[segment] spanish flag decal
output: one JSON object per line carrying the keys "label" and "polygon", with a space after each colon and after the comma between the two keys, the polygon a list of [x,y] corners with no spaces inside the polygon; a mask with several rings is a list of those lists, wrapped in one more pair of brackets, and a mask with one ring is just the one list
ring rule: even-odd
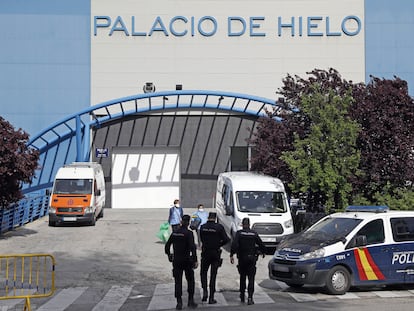
{"label": "spanish flag decal", "polygon": [[354,255],[358,271],[359,277],[361,281],[366,280],[382,280],[386,279],[375,263],[370,254],[367,248],[363,248],[361,249],[354,249]]}

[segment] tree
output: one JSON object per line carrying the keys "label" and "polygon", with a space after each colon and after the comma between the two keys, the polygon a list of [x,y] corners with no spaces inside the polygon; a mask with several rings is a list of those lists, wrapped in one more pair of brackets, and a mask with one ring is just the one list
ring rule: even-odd
{"label": "tree", "polygon": [[307,193],[311,210],[317,210],[321,205],[329,208],[342,209],[348,204],[352,190],[351,177],[358,175],[359,155],[356,145],[359,129],[359,125],[349,117],[348,110],[353,100],[350,93],[340,96],[334,90],[322,89],[319,83],[315,83],[310,87],[313,91],[308,95],[303,95],[301,99],[301,113],[305,115],[307,119],[311,120],[308,134],[302,138],[295,133],[294,150],[283,152],[282,158],[289,166],[295,178],[291,185],[293,192],[298,193]]}
{"label": "tree", "polygon": [[[289,75],[283,79],[283,86],[276,92],[284,97],[285,113],[281,115],[282,125],[275,121],[275,116],[279,111],[268,112],[268,117],[259,119],[258,131],[250,142],[257,147],[257,153],[252,159],[252,168],[259,171],[270,172],[276,176],[280,176],[280,172],[289,177],[285,181],[292,182],[294,178],[289,168],[283,160],[274,161],[275,157],[280,155],[284,152],[293,150],[294,132],[297,140],[304,139],[310,134],[313,120],[307,115],[303,113],[302,101],[314,92],[314,84],[320,85],[318,89],[321,94],[327,94],[331,92],[341,97],[347,94],[353,97],[354,101],[348,112],[351,117],[360,124],[360,130],[357,142],[357,147],[360,151],[360,173],[351,179],[353,187],[353,195],[358,201],[368,204],[380,204],[379,195],[399,198],[412,196],[414,175],[414,121],[414,108],[413,99],[409,96],[406,82],[396,77],[392,80],[382,79],[371,77],[371,82],[367,85],[342,79],[340,75],[336,70],[331,68],[327,71],[318,69],[308,72],[308,79]],[[311,205],[315,206],[316,202],[320,201],[322,194],[312,194],[311,199]]]}
{"label": "tree", "polygon": [[396,77],[392,80],[372,77],[364,93],[355,103],[351,111],[352,117],[361,124],[362,129],[358,142],[358,146],[361,151],[361,168],[365,174],[355,181],[355,186],[370,202],[377,202],[378,193],[399,194],[402,188],[406,188],[408,183],[414,181],[414,100],[409,96],[406,82]]}
{"label": "tree", "polygon": [[28,134],[21,129],[16,131],[12,125],[0,116],[0,200],[0,209],[8,208],[11,204],[20,200],[23,196],[21,189],[22,183],[30,183],[35,173],[36,168],[38,167],[39,153],[38,151],[27,147]]}
{"label": "tree", "polygon": [[293,150],[293,140],[294,138],[292,129],[289,126],[287,120],[283,122],[277,121],[272,118],[272,112],[268,112],[268,116],[260,118],[258,123],[257,130],[254,135],[252,142],[255,146],[251,164],[251,169],[254,171],[260,171],[271,176],[276,176],[281,179],[284,183],[289,183],[293,180],[291,172],[286,162],[281,159],[282,151]]}
{"label": "tree", "polygon": [[[255,146],[256,152],[252,158],[251,165],[252,169],[266,173],[280,178],[287,184],[292,183],[294,178],[290,169],[286,162],[280,158],[283,152],[294,150],[295,134],[296,140],[303,139],[310,133],[312,121],[309,115],[303,112],[302,107],[302,99],[308,95],[312,95],[315,91],[314,85],[319,84],[319,94],[332,92],[341,97],[347,95],[352,90],[351,94],[358,94],[363,93],[364,88],[364,84],[354,84],[350,81],[344,80],[334,68],[327,71],[318,69],[308,72],[309,78],[305,79],[298,76],[292,76],[289,74],[283,80],[283,86],[279,89],[277,93],[283,96],[283,101],[278,101],[283,109],[276,109],[267,113],[267,116],[259,119],[257,130],[250,142]],[[309,198],[309,205],[315,208],[320,204],[321,197],[320,193],[313,193]]]}

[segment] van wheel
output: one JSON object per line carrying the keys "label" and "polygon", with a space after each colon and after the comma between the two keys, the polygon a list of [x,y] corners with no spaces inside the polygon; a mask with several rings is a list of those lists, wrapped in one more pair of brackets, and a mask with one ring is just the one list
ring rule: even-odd
{"label": "van wheel", "polygon": [[96,217],[94,214],[90,223],[91,226],[95,226],[96,222]]}
{"label": "van wheel", "polygon": [[104,214],[104,209],[102,206],[102,208],[99,214],[98,213],[98,218],[103,218]]}
{"label": "van wheel", "polygon": [[327,276],[326,283],[326,288],[329,293],[335,295],[342,295],[346,293],[349,289],[350,287],[350,274],[346,268],[342,266],[334,266],[329,272]]}
{"label": "van wheel", "polygon": [[56,227],[56,222],[52,221],[49,220],[49,224],[48,225],[52,227]]}

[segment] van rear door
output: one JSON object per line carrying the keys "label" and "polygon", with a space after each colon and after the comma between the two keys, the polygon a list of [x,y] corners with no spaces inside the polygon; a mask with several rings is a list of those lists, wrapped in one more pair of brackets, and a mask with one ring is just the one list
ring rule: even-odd
{"label": "van rear door", "polygon": [[391,258],[390,259],[391,272],[397,280],[401,280],[406,283],[414,283],[414,217],[396,217],[390,219],[391,228],[393,239],[395,244],[390,245],[389,253]]}

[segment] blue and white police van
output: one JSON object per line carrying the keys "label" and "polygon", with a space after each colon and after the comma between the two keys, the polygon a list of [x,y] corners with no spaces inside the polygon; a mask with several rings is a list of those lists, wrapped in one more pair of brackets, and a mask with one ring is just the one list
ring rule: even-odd
{"label": "blue and white police van", "polygon": [[300,287],[306,284],[320,286],[324,286],[330,294],[341,295],[346,293],[351,286],[372,286],[414,283],[414,211],[391,211],[387,206],[348,206],[344,212],[332,214],[323,218],[305,231],[287,237],[281,241],[268,265],[270,278],[283,282],[292,287]]}

